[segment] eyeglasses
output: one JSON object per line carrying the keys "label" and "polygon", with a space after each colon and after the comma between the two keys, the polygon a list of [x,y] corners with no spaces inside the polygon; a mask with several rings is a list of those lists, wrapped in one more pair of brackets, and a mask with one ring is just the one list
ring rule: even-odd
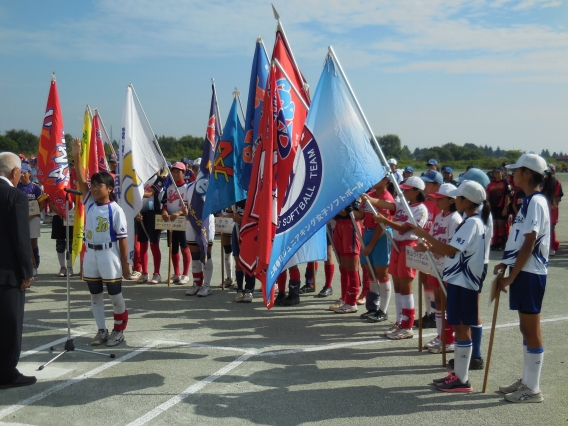
{"label": "eyeglasses", "polygon": [[106,187],[106,184],[102,183],[98,184],[91,184],[91,189],[103,189],[101,188]]}

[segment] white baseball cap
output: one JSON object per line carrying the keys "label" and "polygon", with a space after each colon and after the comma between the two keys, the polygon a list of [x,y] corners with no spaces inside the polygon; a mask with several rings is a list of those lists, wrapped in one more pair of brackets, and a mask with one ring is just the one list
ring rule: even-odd
{"label": "white baseball cap", "polygon": [[391,164],[397,165],[397,160],[393,158],[389,159],[387,163],[390,165]]}
{"label": "white baseball cap", "polygon": [[459,196],[463,196],[472,202],[476,204],[481,204],[486,198],[486,193],[482,186],[478,183],[474,181],[469,180],[463,182],[458,188],[449,192],[448,196],[455,198]]}
{"label": "white baseball cap", "polygon": [[541,157],[535,154],[522,154],[515,164],[505,165],[509,169],[516,169],[522,167],[524,167],[534,171],[542,175],[545,175],[545,173],[548,168],[546,161]]}
{"label": "white baseball cap", "polygon": [[191,166],[200,166],[201,162],[201,158],[198,158],[193,161],[193,165]]}
{"label": "white baseball cap", "polygon": [[400,188],[403,189],[418,189],[422,191],[425,189],[425,184],[423,180],[416,176],[412,176],[410,177],[403,182],[405,183],[400,184]]}
{"label": "white baseball cap", "polygon": [[436,192],[428,195],[429,197],[436,198],[445,198],[443,197],[456,198],[454,197],[456,196],[452,195],[452,191],[454,191],[458,188],[454,185],[449,183],[443,183]]}

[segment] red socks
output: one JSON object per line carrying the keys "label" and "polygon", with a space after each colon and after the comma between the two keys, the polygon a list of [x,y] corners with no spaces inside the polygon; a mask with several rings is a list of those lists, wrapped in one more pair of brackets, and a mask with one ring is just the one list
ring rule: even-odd
{"label": "red socks", "polygon": [[324,265],[325,275],[325,287],[327,287],[331,288],[332,286],[332,282],[334,274],[335,266],[334,264],[326,264]]}
{"label": "red socks", "polygon": [[[183,275],[188,275],[190,266],[191,258],[189,247],[184,247],[186,248],[181,248],[183,261]],[[179,262],[179,256],[178,258],[178,264]]]}

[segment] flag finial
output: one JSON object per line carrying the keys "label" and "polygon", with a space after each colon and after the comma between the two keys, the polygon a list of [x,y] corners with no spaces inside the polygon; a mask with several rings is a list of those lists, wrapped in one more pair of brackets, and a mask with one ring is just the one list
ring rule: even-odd
{"label": "flag finial", "polygon": [[234,90],[232,93],[233,97],[241,96],[239,95],[241,94],[237,87],[236,86]]}
{"label": "flag finial", "polygon": [[55,72],[52,72],[51,79],[52,82],[55,82],[56,81]]}
{"label": "flag finial", "polygon": [[280,21],[280,17],[273,4],[271,4],[273,10],[274,16],[274,18],[278,21]]}
{"label": "flag finial", "polygon": [[256,43],[263,43],[263,40],[261,36],[259,35],[256,41]]}

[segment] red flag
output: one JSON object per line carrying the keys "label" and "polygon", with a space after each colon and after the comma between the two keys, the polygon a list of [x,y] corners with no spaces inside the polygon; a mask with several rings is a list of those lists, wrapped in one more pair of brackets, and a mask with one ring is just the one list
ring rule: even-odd
{"label": "red flag", "polygon": [[244,270],[255,275],[262,283],[265,305],[269,308],[273,305],[274,293],[272,289],[266,295],[266,270],[268,266],[272,249],[272,244],[278,222],[278,217],[287,196],[296,153],[308,111],[304,104],[309,105],[309,96],[304,78],[295,65],[289,48],[282,34],[277,30],[272,59],[277,59],[291,81],[288,81],[279,67],[272,67],[268,80],[268,85],[265,94],[257,144],[253,161],[253,169],[240,234],[240,263]]}
{"label": "red flag", "polygon": [[44,188],[44,192],[49,195],[51,200],[57,205],[63,216],[65,216],[65,194],[64,189],[69,186],[69,174],[63,124],[57,88],[55,78],[53,78],[50,87],[44,119],[40,137],[38,153],[38,165],[37,178]]}
{"label": "red flag", "polygon": [[89,161],[87,178],[90,180],[91,176],[100,172],[108,172],[108,167],[103,141],[101,135],[99,118],[97,114],[95,114],[92,120],[91,134],[90,139],[90,144]]}

